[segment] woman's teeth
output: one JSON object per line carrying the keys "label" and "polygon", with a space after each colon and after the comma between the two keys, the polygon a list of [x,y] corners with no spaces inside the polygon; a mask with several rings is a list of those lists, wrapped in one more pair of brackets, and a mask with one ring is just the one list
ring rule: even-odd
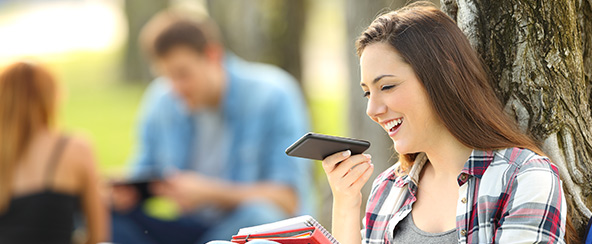
{"label": "woman's teeth", "polygon": [[385,125],[385,126],[387,130],[387,131],[391,131],[394,128],[402,123],[403,119],[401,118],[399,119],[397,119],[390,122]]}

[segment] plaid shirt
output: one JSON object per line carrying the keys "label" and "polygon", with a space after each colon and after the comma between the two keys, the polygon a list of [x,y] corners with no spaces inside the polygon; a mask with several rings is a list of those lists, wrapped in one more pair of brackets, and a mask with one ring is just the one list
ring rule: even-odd
{"label": "plaid shirt", "polygon": [[[456,215],[458,243],[564,243],[565,226],[567,210],[558,171],[548,158],[540,156],[529,150],[518,148],[509,148],[495,151],[484,151],[474,150],[457,179],[460,187]],[[399,165],[398,163],[381,174],[374,182],[369,200],[368,200],[362,233],[362,243],[391,243],[395,226],[410,213],[416,198],[419,173],[427,161],[426,154],[420,153],[417,158],[408,175],[397,176]]]}

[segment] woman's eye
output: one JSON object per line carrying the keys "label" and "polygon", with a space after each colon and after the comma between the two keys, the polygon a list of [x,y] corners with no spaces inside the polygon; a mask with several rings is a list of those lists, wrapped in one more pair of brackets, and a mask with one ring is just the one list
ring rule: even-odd
{"label": "woman's eye", "polygon": [[368,98],[370,96],[370,92],[369,91],[365,91],[363,94],[363,98],[364,97]]}
{"label": "woman's eye", "polygon": [[391,89],[392,88],[396,86],[393,85],[384,85],[386,86],[382,86],[381,89],[382,91]]}

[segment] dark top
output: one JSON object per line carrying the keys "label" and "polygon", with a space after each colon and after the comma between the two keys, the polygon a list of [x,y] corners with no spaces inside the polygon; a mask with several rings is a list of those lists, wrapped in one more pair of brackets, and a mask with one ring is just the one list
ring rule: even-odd
{"label": "dark top", "polygon": [[66,244],[71,243],[73,228],[74,230],[74,214],[78,209],[79,200],[78,196],[64,193],[60,193],[52,190],[52,186],[54,171],[67,142],[67,137],[61,137],[58,141],[49,159],[48,169],[45,178],[45,189],[42,191],[12,198],[6,212],[0,214],[0,243],[5,244]]}

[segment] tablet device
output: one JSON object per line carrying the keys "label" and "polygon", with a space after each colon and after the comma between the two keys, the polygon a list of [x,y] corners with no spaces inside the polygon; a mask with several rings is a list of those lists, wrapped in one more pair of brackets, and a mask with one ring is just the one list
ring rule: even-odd
{"label": "tablet device", "polygon": [[309,132],[303,136],[286,149],[286,154],[290,156],[299,157],[317,160],[322,160],[328,156],[341,151],[350,150],[352,155],[364,153],[370,146],[370,142],[364,140],[320,134]]}
{"label": "tablet device", "polygon": [[140,201],[146,200],[147,199],[153,196],[151,189],[151,184],[162,181],[159,179],[137,179],[139,180],[134,180],[120,181],[112,182],[112,186],[115,187],[130,187],[136,190],[140,199]]}

